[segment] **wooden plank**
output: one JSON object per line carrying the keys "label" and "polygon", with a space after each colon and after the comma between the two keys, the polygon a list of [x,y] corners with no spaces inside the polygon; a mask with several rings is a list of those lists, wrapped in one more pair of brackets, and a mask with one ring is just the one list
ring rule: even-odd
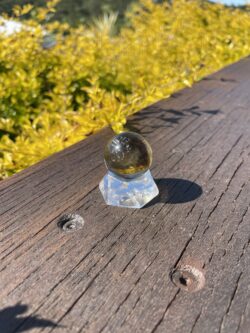
{"label": "wooden plank", "polygon": [[[98,184],[105,172],[102,153],[104,145],[112,133],[107,129],[47,159],[0,183],[0,332],[98,332],[185,332],[249,332],[250,322],[249,286],[250,262],[249,244],[250,240],[249,208],[250,174],[250,97],[249,93],[250,75],[250,58],[247,58],[208,77],[195,85],[149,107],[131,118],[127,127],[140,131],[151,143],[154,154],[152,171],[160,190],[160,196],[140,211],[106,206],[98,189]],[[170,277],[173,269],[185,264],[204,272],[205,282],[201,290],[196,292],[186,291],[185,280],[180,290],[173,284]],[[56,224],[63,213],[79,213],[86,220],[83,228],[71,233],[63,233]]]}

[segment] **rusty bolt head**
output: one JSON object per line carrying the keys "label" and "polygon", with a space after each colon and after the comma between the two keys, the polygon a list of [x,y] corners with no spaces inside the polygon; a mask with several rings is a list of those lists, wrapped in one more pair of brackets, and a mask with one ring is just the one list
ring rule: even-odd
{"label": "rusty bolt head", "polygon": [[202,269],[188,264],[180,264],[180,265],[173,269],[170,275],[172,282],[179,288],[189,292],[195,292],[203,288],[205,284],[205,279],[204,274]]}

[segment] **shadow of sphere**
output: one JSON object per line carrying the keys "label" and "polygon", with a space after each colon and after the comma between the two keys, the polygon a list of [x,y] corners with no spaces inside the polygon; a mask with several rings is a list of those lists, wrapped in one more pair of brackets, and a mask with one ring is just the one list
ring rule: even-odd
{"label": "shadow of sphere", "polygon": [[169,178],[164,178],[160,179],[155,180],[160,192],[159,197],[160,202],[170,203],[172,204],[185,203],[196,199],[201,196],[203,192],[201,186],[194,182],[185,179]]}
{"label": "shadow of sphere", "polygon": [[155,204],[159,202],[166,203],[175,204],[179,204],[189,202],[194,200],[201,196],[203,192],[202,187],[196,183],[185,179],[171,178],[162,178],[158,179],[154,179],[159,189],[159,195],[148,204],[147,207]]}

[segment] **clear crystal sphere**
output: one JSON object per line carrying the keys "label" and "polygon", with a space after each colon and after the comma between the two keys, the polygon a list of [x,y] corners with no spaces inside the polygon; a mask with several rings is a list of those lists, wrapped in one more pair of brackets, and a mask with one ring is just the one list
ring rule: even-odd
{"label": "clear crystal sphere", "polygon": [[105,147],[104,156],[107,167],[110,171],[120,176],[129,178],[133,178],[147,171],[152,163],[152,151],[150,146],[143,136],[133,132],[124,132],[117,135],[111,139]]}

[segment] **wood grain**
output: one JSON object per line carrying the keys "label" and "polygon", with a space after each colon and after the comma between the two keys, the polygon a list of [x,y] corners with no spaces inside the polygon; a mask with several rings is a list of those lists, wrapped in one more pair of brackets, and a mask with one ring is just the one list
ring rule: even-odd
{"label": "wood grain", "polygon": [[[23,171],[0,184],[0,332],[94,332],[98,333],[117,332],[182,333],[219,332],[223,333],[250,332],[250,222],[250,181],[250,58],[246,58],[204,79],[190,88],[185,89],[143,110],[128,121],[128,128],[142,133],[152,145],[154,156],[152,171],[160,190],[160,196],[140,211],[106,206],[98,189],[98,184],[105,172],[103,160],[103,146],[113,133],[107,129]],[[171,281],[170,274],[173,268],[187,262],[195,267],[199,264],[205,275],[205,285],[201,290],[193,293],[177,288]],[[65,213],[79,213],[85,221],[83,229],[68,233],[62,232],[57,226],[58,219]]]}

